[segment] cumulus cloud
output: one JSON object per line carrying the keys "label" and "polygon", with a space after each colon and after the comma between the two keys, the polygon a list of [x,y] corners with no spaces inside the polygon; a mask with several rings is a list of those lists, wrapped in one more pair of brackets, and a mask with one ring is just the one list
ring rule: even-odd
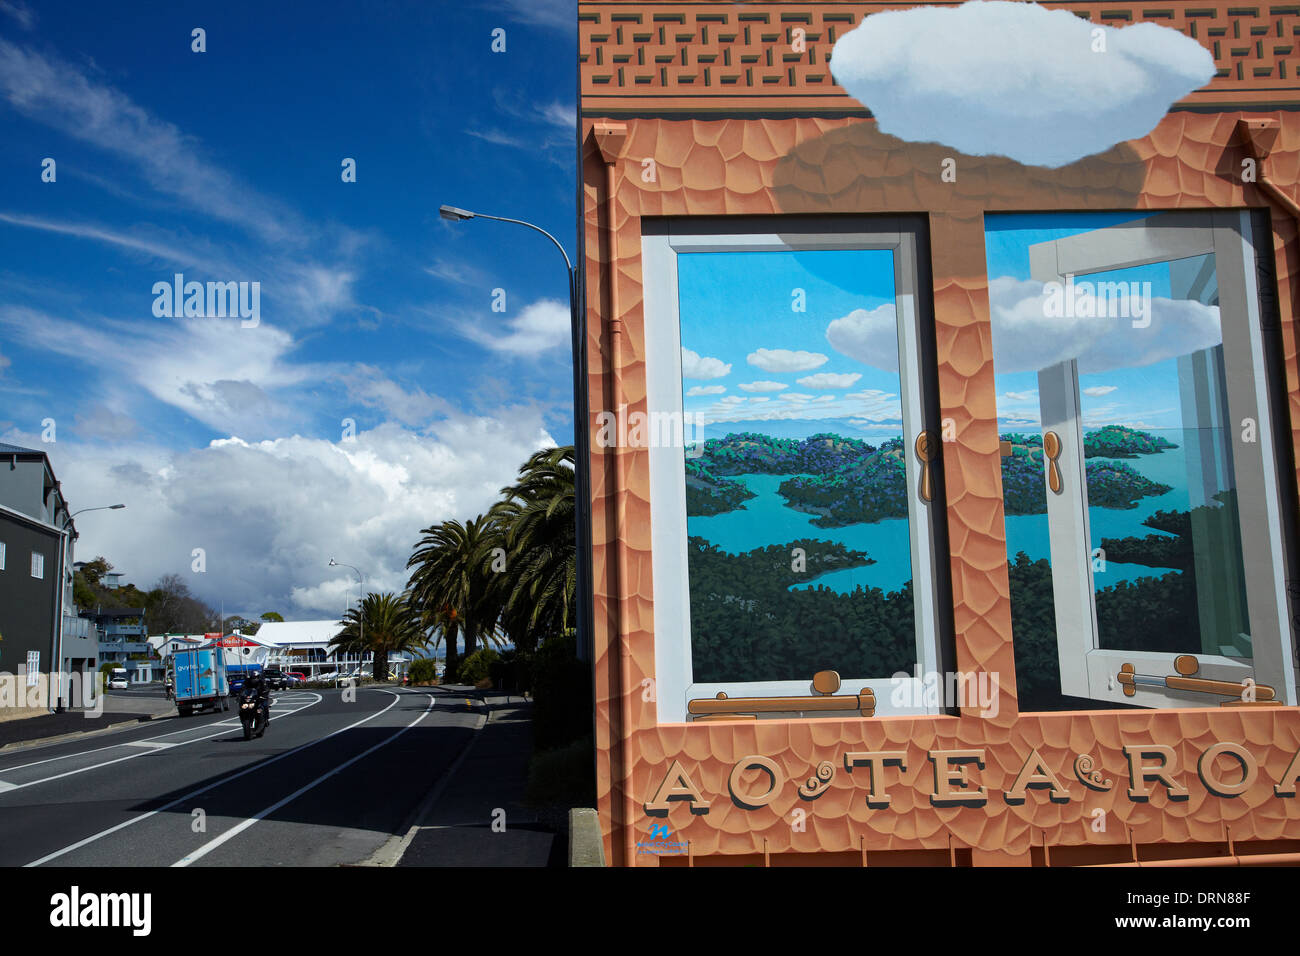
{"label": "cumulus cloud", "polygon": [[789,387],[786,384],[772,381],[757,381],[749,383],[741,383],[738,387],[742,390],[748,392],[771,392],[780,391]]}
{"label": "cumulus cloud", "polygon": [[837,389],[850,387],[861,377],[861,373],[818,373],[813,375],[802,377],[796,383],[807,388],[822,389]]}
{"label": "cumulus cloud", "polygon": [[872,14],[834,44],[832,66],[835,80],[874,114],[882,131],[911,142],[936,142],[973,155],[1002,154],[1024,164],[1058,167],[1151,132],[1175,101],[1210,82],[1217,71],[1211,54],[1199,43],[1175,30],[1148,22],[1117,29],[1099,26],[1064,10],[1049,10],[1036,4],[980,0],[954,8],[922,7]]}
{"label": "cumulus cloud", "polygon": [[518,355],[532,355],[562,347],[571,347],[571,313],[568,305],[557,300],[541,299],[527,305],[516,316],[506,319],[495,328],[479,319],[462,323],[461,330],[465,336],[495,351]]}
{"label": "cumulus cloud", "polygon": [[713,395],[718,395],[726,392],[726,387],[721,385],[716,385],[712,386],[692,386],[686,393],[687,397],[693,397]]}
{"label": "cumulus cloud", "polygon": [[850,358],[886,372],[898,372],[898,354],[896,313],[893,304],[885,304],[871,310],[856,309],[847,315],[832,321],[826,329],[827,340],[835,350]]}
{"label": "cumulus cloud", "polygon": [[1125,368],[1140,367],[1221,344],[1222,339],[1218,307],[1191,301],[1155,297],[1149,301],[1149,326],[1135,329],[1131,316],[1138,311],[1130,306],[1111,309],[1112,316],[1082,317],[1077,313],[1093,309],[1076,309],[1074,315],[1053,316],[1043,283],[1003,276],[990,280],[989,289],[995,362],[999,373],[1037,371],[1070,358],[1076,358],[1081,375]]}
{"label": "cumulus cloud", "polygon": [[682,347],[682,373],[684,378],[703,380],[716,379],[730,374],[732,367],[730,363],[725,363],[716,358],[702,356],[690,349]]}
{"label": "cumulus cloud", "polygon": [[[255,614],[273,608],[292,620],[342,613],[344,580],[326,564],[332,555],[364,570],[369,590],[402,590],[408,577],[405,563],[423,527],[447,519],[472,517],[488,508],[532,452],[555,444],[535,410],[511,407],[494,410],[491,416],[453,415],[430,430],[416,431],[391,423],[357,433],[354,441],[333,442],[296,435],[262,442],[229,437],[195,449],[171,450],[147,442],[106,444],[65,442],[43,447],[38,436],[6,431],[0,440],[48,449],[55,470],[73,507],[122,501],[127,511],[88,513],[78,518],[78,559],[104,554],[138,586],[149,587],[166,573],[180,573],[195,592],[212,604],[224,599],[226,612]],[[192,573],[191,550],[202,547],[206,555],[206,573]]]}
{"label": "cumulus cloud", "polygon": [[747,356],[747,363],[766,371],[776,373],[783,373],[805,371],[819,367],[828,361],[828,356],[815,352],[760,348]]}

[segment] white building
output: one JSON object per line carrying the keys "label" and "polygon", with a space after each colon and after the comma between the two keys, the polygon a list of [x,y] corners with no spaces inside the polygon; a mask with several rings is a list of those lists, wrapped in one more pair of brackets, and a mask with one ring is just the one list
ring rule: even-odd
{"label": "white building", "polygon": [[[268,646],[267,664],[280,666],[284,671],[298,671],[306,674],[309,678],[338,672],[345,675],[360,668],[363,673],[370,673],[371,656],[368,652],[362,658],[355,654],[339,655],[331,652],[330,645],[343,630],[343,626],[337,619],[324,620],[262,623],[254,639]],[[405,655],[389,655],[389,672],[403,673],[411,660]]]}

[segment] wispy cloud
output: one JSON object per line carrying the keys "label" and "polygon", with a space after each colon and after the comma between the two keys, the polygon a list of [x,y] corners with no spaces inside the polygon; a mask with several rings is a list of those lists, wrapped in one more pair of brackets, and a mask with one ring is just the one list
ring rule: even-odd
{"label": "wispy cloud", "polygon": [[28,118],[115,155],[137,166],[157,189],[206,214],[247,229],[270,242],[294,241],[300,234],[297,215],[270,197],[262,194],[200,157],[203,145],[171,123],[155,117],[120,91],[91,79],[76,66],[0,39],[0,98]]}

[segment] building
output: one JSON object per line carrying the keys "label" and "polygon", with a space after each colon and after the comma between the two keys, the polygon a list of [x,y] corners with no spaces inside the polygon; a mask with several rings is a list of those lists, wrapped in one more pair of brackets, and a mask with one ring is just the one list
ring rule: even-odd
{"label": "building", "polygon": [[[363,673],[369,673],[371,655],[339,654],[330,650],[331,644],[344,628],[338,620],[327,620],[280,622],[265,622],[259,628],[253,640],[270,647],[266,660],[267,665],[276,665],[287,671],[302,671],[310,678],[332,674],[348,675],[359,670]],[[390,655],[389,662],[390,673],[402,673],[409,664],[409,657],[402,655]]]}
{"label": "building", "polygon": [[127,672],[127,680],[132,683],[149,683],[160,678],[156,648],[148,637],[143,608],[100,608],[84,609],[79,612],[80,619],[99,635],[100,663],[120,663]]}
{"label": "building", "polygon": [[[92,674],[97,660],[97,636],[91,627],[77,618],[73,596],[71,561],[77,535],[70,511],[47,455],[40,451],[0,442],[0,636],[0,671],[17,674],[21,668],[28,673],[23,683],[40,688],[41,709],[52,705],[61,693],[58,680],[52,689],[48,677],[62,641],[62,669],[64,673]],[[1,717],[25,716],[34,711],[30,709],[7,710]],[[71,683],[61,689],[67,695]]]}
{"label": "building", "polygon": [[[579,0],[580,227],[589,454],[597,793],[607,858],[616,865],[801,864],[1065,865],[1300,853],[1300,721],[1295,624],[1300,390],[1297,333],[1300,6],[1051,2],[1046,5],[853,2],[663,3]],[[1065,123],[1017,113],[1038,88],[992,94],[984,81],[1037,74],[993,68],[972,75],[970,51],[1004,54],[989,17],[1037,17],[1030,30],[1065,30],[1098,57],[1079,68],[1099,82],[1049,91],[1081,109]],[[1111,85],[1106,48],[1137,22],[1156,25],[1190,78],[1151,112],[1154,128],[1111,139],[1113,100],[1144,92]],[[1096,147],[1058,153],[1081,128]]]}

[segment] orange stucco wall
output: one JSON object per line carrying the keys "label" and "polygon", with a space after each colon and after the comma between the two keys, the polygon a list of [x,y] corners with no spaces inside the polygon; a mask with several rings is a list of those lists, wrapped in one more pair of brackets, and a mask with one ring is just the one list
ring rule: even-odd
{"label": "orange stucco wall", "polygon": [[[1296,221],[1277,202],[1235,174],[1247,154],[1235,131],[1240,117],[1276,118],[1281,132],[1266,167],[1274,182],[1294,198],[1300,159],[1300,115],[1278,105],[1300,105],[1289,54],[1272,57],[1269,76],[1226,52],[1228,36],[1263,24],[1289,41],[1300,7],[1229,18],[1226,4],[1162,4],[1179,16],[1158,19],[1214,44],[1209,29],[1224,30],[1218,79],[1173,110],[1150,135],[1053,171],[882,135],[866,111],[826,80],[787,70],[782,86],[725,106],[701,105],[698,82],[614,85],[608,78],[616,28],[625,27],[622,46],[670,52],[689,65],[700,50],[717,57],[718,33],[741,33],[743,13],[789,27],[791,13],[809,16],[809,35],[829,12],[841,33],[880,4],[643,5],[640,41],[633,41],[632,5],[582,2],[583,197],[590,434],[596,435],[596,413],[622,404],[645,411],[644,325],[640,252],[642,216],[928,213],[941,413],[956,422],[956,441],[943,443],[958,668],[997,672],[1002,696],[997,717],[861,718],[660,725],[644,681],[655,677],[648,450],[592,448],[592,519],[599,810],[612,863],[654,863],[633,848],[655,822],[643,809],[675,759],[709,802],[707,813],[678,800],[665,821],[696,857],[774,854],[969,849],[975,863],[1030,859],[1030,848],[1224,841],[1300,840],[1300,801],[1279,784],[1300,747],[1300,708],[1272,707],[1019,715],[1016,704],[983,218],[989,212],[1267,207],[1271,210],[1293,437],[1300,443],[1300,373],[1296,359]],[[1197,774],[1198,757],[1219,741],[1241,742],[1259,764],[1256,781],[1239,795],[1215,795]],[[933,750],[983,750],[984,768],[967,767],[970,785],[989,789],[983,803],[935,806]],[[1169,745],[1185,800],[1156,784],[1147,800],[1130,798],[1127,745]],[[767,755],[787,782],[767,806],[745,810],[727,791],[734,763],[749,754]],[[904,751],[906,768],[890,770],[890,807],[868,807],[866,768],[845,769],[844,751]],[[1031,789],[1022,804],[1002,797],[1034,748],[1070,792],[1068,801]],[[607,121],[627,127],[616,156],[604,156],[591,131]],[[824,760],[834,768],[828,786],[809,798],[797,791]],[[611,393],[611,328],[623,337],[617,396]],[[1116,4],[1064,4],[1100,18],[1121,8],[1140,19],[1140,8]],[[956,158],[957,182],[942,182],[940,161]],[[1242,773],[1224,759],[1216,765],[1228,781]],[[646,157],[655,161],[655,182],[640,176]],[[1076,762],[1091,761],[1097,776],[1073,773]],[[1092,827],[1096,808],[1107,813],[1104,833]],[[751,770],[745,784],[762,789],[762,778]],[[799,808],[807,823],[792,827]],[[1210,8],[1216,18],[1189,15]]]}

